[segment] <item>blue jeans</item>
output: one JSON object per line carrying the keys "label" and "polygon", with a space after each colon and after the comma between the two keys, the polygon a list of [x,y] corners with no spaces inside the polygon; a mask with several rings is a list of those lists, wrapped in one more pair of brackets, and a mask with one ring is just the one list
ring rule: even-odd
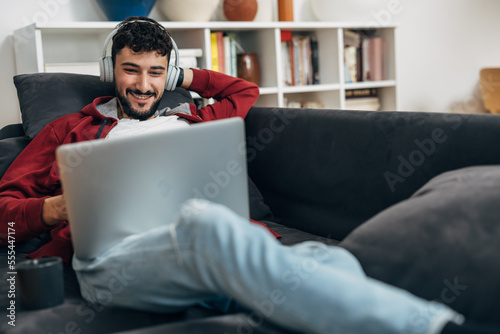
{"label": "blue jeans", "polygon": [[176,222],[125,239],[92,261],[84,261],[74,258],[73,262],[84,299],[104,305],[115,305],[156,312],[177,312],[223,295],[250,309],[252,325],[257,326],[265,318],[289,329],[313,333],[355,333],[370,334],[413,333],[438,334],[447,321],[461,322],[463,317],[442,304],[421,299],[405,291],[367,277],[355,257],[344,249],[315,242],[307,242],[291,247],[281,245],[266,229],[238,216],[225,207],[201,200],[190,200],[182,206]]}

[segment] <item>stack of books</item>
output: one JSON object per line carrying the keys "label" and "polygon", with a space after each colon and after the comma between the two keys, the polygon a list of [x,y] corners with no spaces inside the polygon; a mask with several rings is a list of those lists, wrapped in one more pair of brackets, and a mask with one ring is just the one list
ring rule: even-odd
{"label": "stack of books", "polygon": [[212,70],[236,77],[237,77],[237,54],[239,45],[236,41],[236,34],[231,32],[225,32],[219,31],[211,33],[211,48]]}
{"label": "stack of books", "polygon": [[380,110],[381,106],[379,97],[378,92],[376,88],[360,89],[346,90],[345,94],[346,96],[346,109],[351,110],[374,111]]}
{"label": "stack of books", "polygon": [[[203,50],[200,48],[182,48],[184,49],[179,49],[179,66],[182,68],[199,68],[198,63],[198,58],[201,58],[203,55]],[[171,57],[171,63],[174,64],[175,62],[175,54],[176,53],[172,52]]]}
{"label": "stack of books", "polygon": [[350,83],[364,81],[377,81],[384,80],[384,53],[385,43],[383,39],[375,34],[375,30],[360,31],[346,30],[344,33],[344,73],[346,83]]}
{"label": "stack of books", "polygon": [[294,108],[315,109],[323,109],[324,107],[323,103],[318,101],[298,101],[290,100],[287,98],[285,98],[285,106],[289,108]]}
{"label": "stack of books", "polygon": [[318,43],[314,34],[308,33],[293,32],[281,30],[281,49],[284,79],[284,83],[289,86],[308,85],[319,84],[319,68]]}

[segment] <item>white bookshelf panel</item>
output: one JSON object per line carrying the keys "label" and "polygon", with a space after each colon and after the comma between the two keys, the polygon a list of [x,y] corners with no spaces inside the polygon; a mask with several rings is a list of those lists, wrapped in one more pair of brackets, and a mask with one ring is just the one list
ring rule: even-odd
{"label": "white bookshelf panel", "polygon": [[379,88],[378,91],[380,99],[381,105],[381,111],[398,111],[396,100],[396,86],[392,86],[394,87],[387,87]]}
{"label": "white bookshelf panel", "polygon": [[255,106],[260,107],[267,107],[278,106],[279,104],[278,98],[278,94],[261,94],[255,104]]}
{"label": "white bookshelf panel", "polygon": [[274,46],[276,42],[275,37],[274,29],[263,29],[261,30],[248,30],[236,31],[237,41],[241,46],[245,52],[256,52],[259,63],[261,82],[262,87],[277,87],[277,71],[274,60],[276,59],[277,55]]}

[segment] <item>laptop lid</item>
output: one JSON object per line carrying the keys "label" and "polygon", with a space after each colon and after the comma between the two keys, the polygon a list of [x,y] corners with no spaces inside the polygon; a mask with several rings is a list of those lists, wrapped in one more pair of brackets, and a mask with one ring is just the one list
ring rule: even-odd
{"label": "laptop lid", "polygon": [[191,125],[187,127],[126,137],[95,140],[62,145],[55,151],[66,201],[75,254],[80,259],[91,259],[129,235],[140,233],[155,227],[173,222],[182,203],[191,198],[201,198],[225,205],[243,217],[249,218],[249,208],[244,123],[241,118],[231,118]]}

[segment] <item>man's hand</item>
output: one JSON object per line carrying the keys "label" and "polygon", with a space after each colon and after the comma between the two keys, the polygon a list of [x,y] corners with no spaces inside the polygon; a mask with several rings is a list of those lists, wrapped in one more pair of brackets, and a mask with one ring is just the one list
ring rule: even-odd
{"label": "man's hand", "polygon": [[63,221],[68,219],[65,200],[63,195],[59,195],[57,196],[51,197],[44,200],[42,207],[42,220],[46,225],[50,226],[54,226]]}

